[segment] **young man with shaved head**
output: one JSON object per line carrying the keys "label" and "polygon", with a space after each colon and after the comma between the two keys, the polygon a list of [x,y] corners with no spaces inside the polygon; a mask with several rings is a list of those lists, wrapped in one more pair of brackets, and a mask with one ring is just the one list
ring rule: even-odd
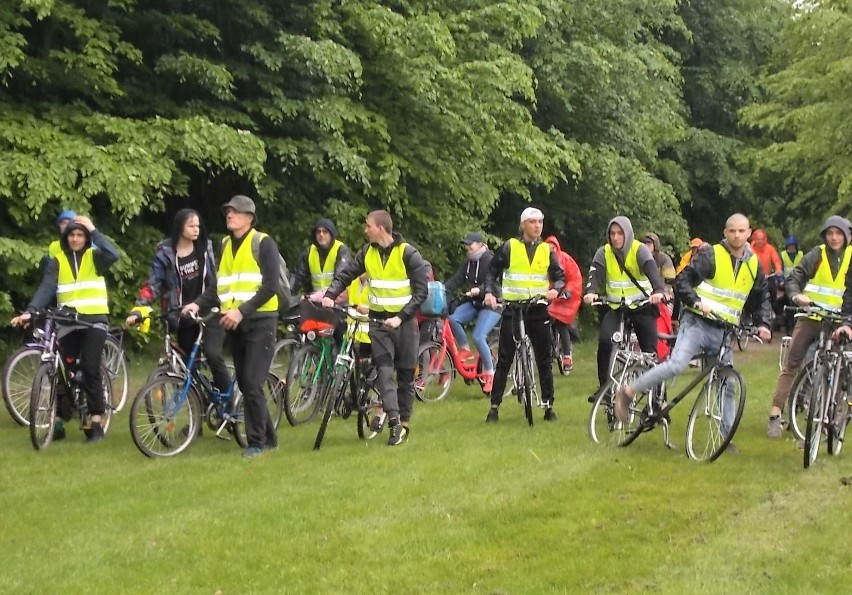
{"label": "young man with shaved head", "polygon": [[[675,289],[684,306],[684,310],[676,343],[669,360],[645,372],[630,385],[624,386],[616,393],[614,407],[616,417],[623,422],[627,420],[630,401],[636,393],[646,392],[660,383],[678,375],[688,367],[690,360],[703,353],[712,354],[717,353],[725,333],[725,327],[709,314],[733,324],[739,323],[743,310],[751,311],[760,337],[767,341],[772,337],[768,325],[770,306],[764,273],[757,257],[751,250],[747,241],[751,233],[748,219],[743,214],[734,214],[727,220],[724,232],[725,239],[711,248],[699,251],[687,266],[676,278]],[[732,444],[727,448],[735,453],[738,449]],[[728,364],[733,351],[727,350]]]}

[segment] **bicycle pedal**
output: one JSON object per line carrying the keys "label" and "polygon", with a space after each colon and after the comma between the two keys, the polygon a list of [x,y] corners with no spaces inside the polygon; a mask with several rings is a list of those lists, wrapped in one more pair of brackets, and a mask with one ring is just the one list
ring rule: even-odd
{"label": "bicycle pedal", "polygon": [[[231,437],[227,431],[228,421],[223,421],[218,428],[215,433],[216,437],[223,440],[230,441]],[[226,435],[222,435],[223,432],[226,432]]]}

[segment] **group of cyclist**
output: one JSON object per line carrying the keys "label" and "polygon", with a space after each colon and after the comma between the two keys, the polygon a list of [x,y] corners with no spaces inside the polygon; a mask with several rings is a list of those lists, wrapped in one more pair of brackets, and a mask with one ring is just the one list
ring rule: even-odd
{"label": "group of cyclist", "polygon": [[[491,396],[486,422],[496,423],[514,355],[519,316],[523,316],[538,370],[545,421],[555,421],[551,324],[557,329],[568,369],[572,364],[571,335],[580,300],[602,308],[597,357],[598,384],[605,385],[609,376],[614,332],[625,315],[643,352],[657,352],[661,318],[671,324],[670,298],[676,293],[682,308],[677,339],[667,360],[618,390],[614,404],[615,417],[625,418],[630,398],[680,373],[698,353],[720,347],[723,323],[736,324],[748,312],[761,339],[770,339],[770,279],[778,276],[791,303],[801,306],[814,303],[852,315],[852,297],[843,298],[851,251],[849,222],[840,216],[829,217],[820,233],[824,243],[803,256],[794,237],[787,240],[782,259],[768,244],[763,230],[752,232],[747,218],[739,213],[727,218],[723,241],[712,246],[695,237],[676,272],[672,260],[661,251],[659,236],[650,232],[637,241],[628,217],[615,216],[606,227],[606,242],[593,256],[584,290],[578,266],[553,237],[542,240],[544,214],[532,206],[520,214],[518,234],[491,252],[480,232],[469,232],[462,240],[468,255],[445,285],[453,307],[447,317],[463,358],[470,350],[464,325],[475,321],[472,336],[483,365],[483,391]],[[223,206],[228,234],[217,251],[208,239],[198,212],[184,208],[175,215],[171,236],[158,243],[149,274],[126,321],[128,325],[144,323],[161,307],[179,346],[188,353],[198,330],[189,317],[221,310],[205,327],[204,346],[215,389],[225,391],[231,381],[221,350],[226,333],[230,336],[236,379],[244,396],[247,445],[244,456],[253,457],[278,446],[277,434],[267,412],[261,382],[272,362],[279,310],[287,309],[279,300],[279,255],[275,241],[256,229],[256,206],[250,198],[239,194]],[[389,446],[401,445],[410,435],[419,336],[416,313],[427,297],[428,265],[418,250],[394,230],[391,214],[381,210],[368,213],[364,227],[367,243],[353,255],[338,237],[332,220],[318,220],[289,280],[291,290],[327,308],[350,304],[371,318],[356,331],[362,355],[371,357],[384,412],[373,429],[380,432],[387,420]],[[65,210],[57,220],[61,238],[50,246],[42,282],[23,314],[11,319],[12,326],[24,325],[55,298],[59,306],[74,308],[86,326],[63,326],[59,336],[64,356],[80,359],[91,422],[86,428],[89,442],[103,439],[100,417],[104,411],[99,362],[107,330],[108,303],[104,273],[118,258],[118,249],[88,218]],[[781,409],[818,325],[803,318],[796,323],[791,345],[772,399],[768,432],[771,437],[781,436]],[[500,323],[496,366],[485,338]],[[514,302],[529,302],[532,297],[541,300],[522,309],[506,307]],[[70,420],[70,409],[60,403],[59,418]],[[65,437],[60,423],[54,438]],[[852,335],[849,325],[838,331]]]}

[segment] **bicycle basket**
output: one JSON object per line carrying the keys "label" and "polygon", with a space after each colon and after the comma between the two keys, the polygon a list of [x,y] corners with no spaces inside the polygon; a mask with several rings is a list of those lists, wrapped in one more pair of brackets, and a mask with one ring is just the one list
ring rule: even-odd
{"label": "bicycle basket", "polygon": [[299,302],[299,317],[300,321],[299,328],[302,333],[306,333],[312,331],[318,332],[335,328],[345,313],[335,309],[323,308],[308,300],[303,300]]}

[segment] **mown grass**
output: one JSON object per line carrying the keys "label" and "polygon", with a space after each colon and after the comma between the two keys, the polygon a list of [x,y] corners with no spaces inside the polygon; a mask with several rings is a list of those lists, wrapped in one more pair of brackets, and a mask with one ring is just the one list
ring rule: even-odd
{"label": "mown grass", "polygon": [[850,568],[848,533],[850,490],[838,480],[852,474],[852,452],[833,458],[822,453],[814,468],[804,472],[794,441],[765,439],[767,405],[778,368],[775,346],[752,349],[735,360],[747,379],[748,404],[736,441],[743,453],[708,464],[695,464],[682,453],[688,402],[675,411],[673,437],[679,449],[666,450],[657,431],[624,450],[593,445],[586,436],[587,396],[594,387],[593,345],[578,348],[576,370],[568,379],[557,378],[557,423],[526,428],[520,406],[507,401],[497,426],[483,424],[488,403],[458,380],[446,402],[417,406],[410,443],[400,448],[386,448],[383,439],[363,444],[356,436],[354,420],[333,420],[321,452],[311,451],[316,426],[280,429],[281,449],[255,460],[243,460],[236,445],[205,436],[175,460],[147,460],[137,451],[129,437],[126,411],[118,417],[105,443],[87,448],[80,432],[38,454],[31,449],[26,431],[0,418],[0,446],[3,452],[0,593],[355,593],[428,592],[540,593],[545,592],[786,593],[846,591]]}

